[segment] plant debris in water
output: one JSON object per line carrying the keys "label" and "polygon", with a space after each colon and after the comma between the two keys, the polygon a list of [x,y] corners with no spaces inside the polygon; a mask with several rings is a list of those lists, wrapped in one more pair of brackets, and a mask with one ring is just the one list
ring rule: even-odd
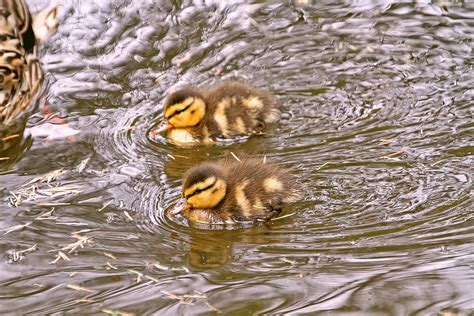
{"label": "plant debris in water", "polygon": [[83,249],[86,244],[90,243],[92,239],[89,237],[80,234],[85,233],[98,230],[99,229],[85,229],[80,231],[74,232],[70,235],[74,238],[78,240],[74,242],[64,246],[60,249],[58,250],[51,250],[53,251],[57,251],[57,254],[55,259],[50,262],[50,264],[53,264],[57,263],[61,258],[65,261],[70,261],[70,258],[66,255],[65,251],[69,254],[75,251],[79,248]]}
{"label": "plant debris in water", "polygon": [[24,250],[19,251],[15,250],[10,250],[6,252],[6,255],[8,259],[7,263],[15,263],[20,261],[24,259],[25,257],[24,253],[32,252],[37,250],[37,244],[34,244],[34,245]]}
{"label": "plant debris in water", "polygon": [[[30,203],[45,198],[52,199],[69,195],[81,193],[81,185],[71,184],[66,184],[62,185],[56,181],[61,176],[65,175],[67,172],[62,169],[58,169],[35,178],[28,182],[26,185],[19,189],[10,192],[9,202],[11,206],[17,207],[24,203]],[[36,204],[45,206],[44,204],[36,203]]]}

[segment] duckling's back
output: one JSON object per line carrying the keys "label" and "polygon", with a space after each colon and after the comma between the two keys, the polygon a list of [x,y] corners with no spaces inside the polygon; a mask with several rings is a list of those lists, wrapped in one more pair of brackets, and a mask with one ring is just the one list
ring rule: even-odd
{"label": "duckling's back", "polygon": [[222,211],[230,215],[234,220],[241,221],[261,219],[267,219],[276,216],[280,213],[283,203],[292,202],[299,196],[295,177],[274,165],[269,163],[265,163],[261,160],[252,159],[248,159],[241,162],[235,162],[229,161],[223,162],[223,170],[226,170],[226,180],[228,184],[228,190],[226,199],[221,207]]}
{"label": "duckling's back", "polygon": [[278,119],[279,115],[277,100],[267,92],[250,86],[243,83],[232,81],[225,81],[209,88],[209,90],[203,92],[209,115],[206,115],[206,120],[204,123],[207,127],[212,137],[222,136],[226,137],[263,132],[267,124],[274,122]]}

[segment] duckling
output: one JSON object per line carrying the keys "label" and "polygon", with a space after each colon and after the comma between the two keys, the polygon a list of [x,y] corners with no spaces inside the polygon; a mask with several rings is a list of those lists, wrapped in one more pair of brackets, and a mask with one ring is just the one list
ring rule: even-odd
{"label": "duckling", "polygon": [[254,159],[245,159],[240,161],[222,160],[211,162],[205,162],[190,169],[185,175],[182,182],[182,192],[185,202],[169,215],[174,215],[181,213],[190,223],[211,224],[230,224],[251,221],[265,221],[275,217],[281,212],[283,204],[296,201],[299,197],[299,190],[294,176],[272,164]]}
{"label": "duckling", "polygon": [[164,108],[164,117],[167,121],[166,125],[150,132],[154,135],[167,131],[166,137],[172,141],[179,143],[202,142],[213,142],[220,138],[229,138],[260,133],[264,131],[268,123],[275,122],[279,116],[276,99],[267,92],[237,81],[225,81],[204,89],[191,86],[172,93],[166,100]]}

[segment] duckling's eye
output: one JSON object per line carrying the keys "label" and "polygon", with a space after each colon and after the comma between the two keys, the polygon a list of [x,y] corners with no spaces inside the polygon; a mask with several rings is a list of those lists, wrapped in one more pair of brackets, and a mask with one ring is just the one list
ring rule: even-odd
{"label": "duckling's eye", "polygon": [[214,186],[215,182],[215,181],[209,185],[208,186],[203,188],[199,188],[195,190],[190,194],[187,196],[185,197],[188,198],[189,198],[195,195],[200,194],[200,193],[209,189]]}
{"label": "duckling's eye", "polygon": [[205,190],[209,189],[207,187],[202,189],[197,189],[195,190],[190,194],[184,197],[189,198],[195,195],[199,194]]}
{"label": "duckling's eye", "polygon": [[[168,117],[168,119],[169,119],[174,116],[179,114],[189,109],[194,103],[194,98],[193,101],[188,105],[182,109],[180,110],[176,110],[173,114]],[[191,113],[192,113],[195,111],[193,110]]]}
{"label": "duckling's eye", "polygon": [[187,110],[190,106],[190,105],[180,110],[178,110],[174,113],[176,114],[179,114]]}

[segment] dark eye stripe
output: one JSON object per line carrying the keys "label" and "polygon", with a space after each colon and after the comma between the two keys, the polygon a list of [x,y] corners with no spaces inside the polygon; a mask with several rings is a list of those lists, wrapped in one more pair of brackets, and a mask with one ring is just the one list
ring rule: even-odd
{"label": "dark eye stripe", "polygon": [[208,186],[201,189],[198,189],[193,192],[187,196],[185,197],[188,198],[189,198],[206,190],[210,188],[215,185],[216,181],[213,182],[213,183]]}
{"label": "dark eye stripe", "polygon": [[176,115],[181,113],[185,111],[191,107],[194,103],[194,98],[193,100],[189,105],[184,108],[180,110],[175,111],[173,114],[166,118],[167,119],[169,119]]}

